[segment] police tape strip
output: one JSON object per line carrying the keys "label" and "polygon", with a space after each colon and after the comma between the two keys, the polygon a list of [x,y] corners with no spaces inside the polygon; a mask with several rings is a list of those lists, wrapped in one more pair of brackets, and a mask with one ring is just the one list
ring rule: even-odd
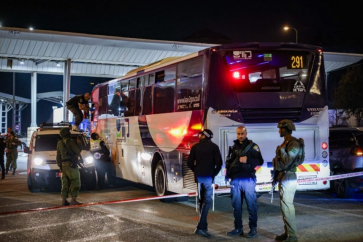
{"label": "police tape strip", "polygon": [[[17,214],[33,212],[47,211],[51,210],[64,209],[84,207],[97,205],[101,205],[121,203],[125,203],[143,201],[156,200],[173,198],[182,197],[193,197],[197,196],[197,192],[191,192],[191,193],[156,196],[141,198],[136,198],[120,200],[89,203],[85,203],[80,205],[66,206],[48,207],[44,208],[40,208],[25,210],[12,211],[8,212],[4,212],[0,213],[0,216],[4,215]],[[327,177],[307,179],[298,179],[297,183],[309,182],[322,181],[334,180],[346,178],[359,176],[363,176],[363,172],[357,172],[345,174],[335,175]],[[213,189],[215,194],[230,193],[230,188],[224,188],[222,189]],[[271,183],[266,183],[262,184],[257,184],[256,187],[261,188],[271,187]],[[214,204],[213,205],[213,211],[214,209]],[[214,198],[212,202],[214,203]]]}
{"label": "police tape strip", "polygon": [[354,177],[363,175],[363,172],[355,172],[353,173],[349,173],[345,174],[335,175],[327,177],[317,178],[301,179],[297,180],[298,185],[299,183],[312,182],[321,181],[336,180],[344,178]]}

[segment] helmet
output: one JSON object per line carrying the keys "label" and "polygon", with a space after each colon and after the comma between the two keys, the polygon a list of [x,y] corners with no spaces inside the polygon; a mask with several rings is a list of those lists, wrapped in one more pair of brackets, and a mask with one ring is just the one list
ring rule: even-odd
{"label": "helmet", "polygon": [[69,135],[70,135],[70,129],[65,127],[60,130],[60,135],[61,137],[65,137]]}
{"label": "helmet", "polygon": [[284,119],[280,121],[277,126],[279,128],[283,128],[287,129],[291,131],[295,131],[296,129],[294,124],[293,121],[292,121],[288,119]]}
{"label": "helmet", "polygon": [[212,131],[208,129],[205,129],[198,134],[202,134],[205,135],[207,139],[212,139],[213,137],[213,132]]}
{"label": "helmet", "polygon": [[291,120],[286,119],[282,120],[278,123],[277,127],[280,128],[284,128],[284,130],[281,130],[280,137],[284,137],[285,135],[290,134],[291,134],[293,130],[294,131],[296,130],[295,127],[294,123]]}

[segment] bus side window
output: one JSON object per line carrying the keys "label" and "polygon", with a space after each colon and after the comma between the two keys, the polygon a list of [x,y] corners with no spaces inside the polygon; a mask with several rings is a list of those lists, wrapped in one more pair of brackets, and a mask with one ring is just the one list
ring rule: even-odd
{"label": "bus side window", "polygon": [[110,82],[109,87],[109,89],[108,94],[109,92],[108,99],[108,114],[111,114],[117,117],[118,115],[119,117],[120,101],[120,82],[118,81],[116,82],[111,84]]}
{"label": "bus side window", "polygon": [[147,88],[146,86],[143,94],[143,98],[142,113],[144,115],[151,114],[152,112],[152,86],[148,86]]}
{"label": "bus side window", "polygon": [[98,112],[98,116],[101,116],[103,114],[107,114],[108,112],[108,98],[107,93],[108,85],[103,85],[105,86],[101,86],[99,90],[99,100],[98,107],[99,105]]}
{"label": "bus side window", "polygon": [[175,80],[170,81],[158,83],[154,85],[154,95],[153,112],[154,114],[161,113],[165,113],[174,112],[174,96],[175,84]]}
{"label": "bus side window", "polygon": [[145,79],[145,86],[153,85],[155,82],[155,74],[151,74],[147,77],[146,78],[148,79]]}

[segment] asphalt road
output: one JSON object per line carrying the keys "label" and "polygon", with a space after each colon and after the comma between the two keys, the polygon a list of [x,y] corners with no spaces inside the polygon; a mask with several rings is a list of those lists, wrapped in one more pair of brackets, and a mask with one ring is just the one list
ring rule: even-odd
{"label": "asphalt road", "polygon": [[[211,211],[208,217],[209,231],[213,236],[207,239],[193,234],[198,219],[198,215],[195,210],[195,199],[191,198],[187,201],[180,202],[164,203],[157,200],[87,206],[50,209],[39,211],[26,211],[32,209],[59,207],[61,200],[59,191],[50,192],[30,193],[27,189],[26,180],[25,157],[19,157],[19,168],[15,176],[8,175],[5,180],[0,180],[0,241],[158,241],[259,241],[273,241],[273,235],[283,233],[283,224],[279,206],[279,200],[276,193],[272,204],[269,195],[264,193],[258,200],[258,238],[249,239],[242,237],[233,238],[226,236],[226,232],[233,229],[233,216],[229,196],[217,197],[215,201],[215,211]],[[339,199],[333,194],[328,191],[318,192],[298,192],[295,198],[295,203],[299,241],[363,241],[363,193],[356,193],[353,199]],[[79,200],[85,203],[103,202],[153,196],[156,194],[150,189],[127,182],[122,182],[119,186],[99,191],[81,191]],[[244,232],[248,233],[248,215],[244,204]],[[23,211],[17,213],[5,214],[16,211]]]}

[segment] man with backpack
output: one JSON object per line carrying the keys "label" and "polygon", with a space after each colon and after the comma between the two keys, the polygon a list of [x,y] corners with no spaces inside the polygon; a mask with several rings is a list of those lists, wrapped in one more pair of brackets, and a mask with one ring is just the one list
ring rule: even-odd
{"label": "man with backpack", "polygon": [[257,236],[257,199],[255,190],[256,182],[255,167],[263,165],[264,162],[258,145],[247,138],[247,129],[243,126],[239,126],[236,130],[237,139],[234,141],[234,145],[230,149],[231,154],[229,154],[226,164],[227,172],[227,178],[231,179],[230,183],[231,185],[231,200],[234,213],[234,229],[226,234],[229,236],[239,236],[243,235],[242,210],[243,199],[245,199],[249,215],[249,231],[246,237],[249,238],[253,238]]}
{"label": "man with backpack", "polygon": [[280,205],[284,223],[284,234],[274,236],[276,241],[277,240],[288,242],[297,242],[298,240],[296,230],[295,209],[293,203],[294,198],[297,187],[296,167],[304,161],[304,143],[303,139],[297,139],[292,136],[292,131],[296,130],[294,123],[291,120],[285,119],[279,122],[277,126],[279,130],[280,137],[284,137],[284,141],[276,150],[276,155],[273,161],[273,165],[275,173],[275,180],[278,184],[280,200]]}

